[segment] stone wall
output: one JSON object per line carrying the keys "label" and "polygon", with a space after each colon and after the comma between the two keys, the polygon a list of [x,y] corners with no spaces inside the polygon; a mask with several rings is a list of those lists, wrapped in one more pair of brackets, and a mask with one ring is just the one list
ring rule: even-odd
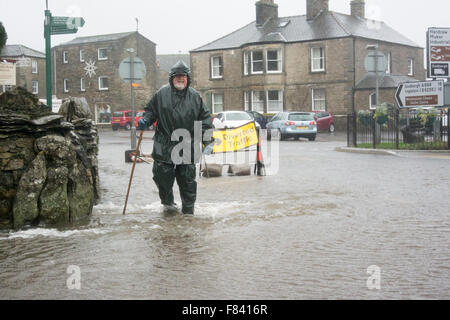
{"label": "stone wall", "polygon": [[80,99],[72,99],[65,101],[58,114],[49,112],[48,107],[38,102],[37,97],[31,94],[21,87],[0,95],[0,228],[21,228],[28,225],[38,225],[47,226],[87,220],[91,214],[93,206],[100,198],[97,156],[98,152],[98,137],[96,128],[93,124],[87,103]]}

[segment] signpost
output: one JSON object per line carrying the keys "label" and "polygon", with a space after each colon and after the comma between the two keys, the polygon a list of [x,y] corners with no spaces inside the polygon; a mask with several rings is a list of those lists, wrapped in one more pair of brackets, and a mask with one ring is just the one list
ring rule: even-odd
{"label": "signpost", "polygon": [[44,35],[46,46],[46,92],[47,104],[52,111],[52,87],[51,74],[52,70],[51,65],[51,35],[66,34],[72,34],[77,32],[79,27],[83,27],[85,23],[84,19],[80,17],[53,17],[51,13],[48,9],[48,0],[47,3],[45,12],[44,31]]}
{"label": "signpost", "polygon": [[134,56],[134,50],[135,49],[131,48],[126,50],[129,52],[130,56],[122,61],[119,66],[119,74],[122,80],[130,85],[131,99],[132,120],[131,137],[131,149],[136,149],[136,137],[135,116],[134,93],[134,88],[139,86],[139,83],[144,79],[146,74],[146,70],[145,63],[139,58]]}
{"label": "signpost", "polygon": [[373,111],[379,104],[379,76],[383,76],[385,74],[387,67],[387,62],[386,58],[383,53],[378,51],[378,44],[373,45],[369,45],[365,48],[368,50],[374,50],[368,54],[365,59],[365,66],[366,72],[371,73],[375,73],[376,83],[376,99],[375,108],[371,107]]}
{"label": "signpost", "polygon": [[438,81],[417,82],[413,82],[403,83],[398,86],[395,96],[396,100],[398,104],[399,108],[433,107],[444,107],[444,80],[436,80]]}
{"label": "signpost", "polygon": [[429,28],[427,34],[427,44],[428,76],[430,78],[446,78],[450,77],[450,28]]}

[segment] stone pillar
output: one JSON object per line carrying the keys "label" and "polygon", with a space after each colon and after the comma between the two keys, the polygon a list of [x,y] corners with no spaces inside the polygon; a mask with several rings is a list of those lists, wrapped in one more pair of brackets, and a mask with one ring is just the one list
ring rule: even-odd
{"label": "stone pillar", "polygon": [[256,3],[256,26],[260,26],[264,25],[265,22],[271,18],[278,18],[278,5],[274,3],[274,0],[261,0],[257,2]]}
{"label": "stone pillar", "polygon": [[326,12],[330,11],[329,10],[329,1],[327,0],[307,0],[306,6],[307,5],[306,11],[307,13],[307,20],[311,20],[315,18],[321,11]]}
{"label": "stone pillar", "polygon": [[363,0],[352,0],[350,4],[351,8],[351,15],[355,17],[359,17],[360,18],[365,19],[365,1]]}

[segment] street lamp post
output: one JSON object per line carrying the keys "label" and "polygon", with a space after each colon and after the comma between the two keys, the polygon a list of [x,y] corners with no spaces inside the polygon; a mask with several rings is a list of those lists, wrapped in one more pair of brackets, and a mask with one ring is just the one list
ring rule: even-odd
{"label": "street lamp post", "polygon": [[379,79],[378,74],[379,70],[378,63],[378,44],[373,44],[375,45],[367,45],[366,49],[372,51],[374,51],[375,57],[375,70],[376,88],[376,106],[378,106],[379,102]]}
{"label": "street lamp post", "polygon": [[130,48],[126,50],[128,51],[130,55],[130,74],[131,106],[131,110],[132,116],[131,123],[132,121],[131,128],[131,149],[136,149],[136,135],[135,118],[134,87],[134,57],[133,52],[134,54],[134,48]]}

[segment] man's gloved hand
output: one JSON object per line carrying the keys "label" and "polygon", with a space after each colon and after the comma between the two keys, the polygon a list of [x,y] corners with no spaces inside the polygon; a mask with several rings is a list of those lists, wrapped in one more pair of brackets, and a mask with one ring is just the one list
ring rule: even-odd
{"label": "man's gloved hand", "polygon": [[142,118],[138,121],[138,125],[140,130],[144,130],[148,129],[149,125],[149,123],[147,119],[143,118]]}
{"label": "man's gloved hand", "polygon": [[203,148],[203,154],[206,155],[211,155],[213,151],[214,145],[214,143],[211,143],[207,145]]}

